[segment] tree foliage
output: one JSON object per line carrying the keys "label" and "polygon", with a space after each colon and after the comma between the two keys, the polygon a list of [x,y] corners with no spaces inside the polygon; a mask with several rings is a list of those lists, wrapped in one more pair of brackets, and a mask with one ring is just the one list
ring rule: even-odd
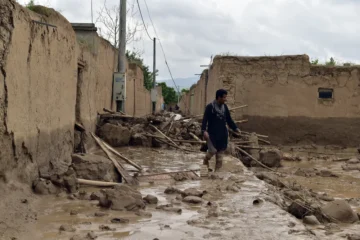
{"label": "tree foliage", "polygon": [[336,62],[334,58],[332,57],[328,60],[330,61],[326,61],[325,64],[327,66],[335,66],[336,64]]}
{"label": "tree foliage", "polygon": [[176,103],[178,98],[177,94],[174,88],[170,87],[169,88],[165,82],[160,82],[162,83],[157,83],[159,84],[157,85],[162,87],[162,93],[164,100],[165,103],[167,104]]}
{"label": "tree foliage", "polygon": [[318,65],[319,64],[319,60],[318,59],[314,59],[312,60],[311,61],[311,65]]}
{"label": "tree foliage", "polygon": [[[126,52],[126,56],[129,62],[130,63],[134,63],[136,64],[142,69],[144,77],[144,87],[149,90],[153,87],[153,73],[150,71],[149,66],[145,65],[142,58],[141,58],[140,54],[135,52],[131,52],[127,50]],[[156,73],[158,72],[157,70]]]}
{"label": "tree foliage", "polygon": [[186,88],[183,88],[181,91],[181,93],[185,93],[185,94],[189,93],[190,90]]}

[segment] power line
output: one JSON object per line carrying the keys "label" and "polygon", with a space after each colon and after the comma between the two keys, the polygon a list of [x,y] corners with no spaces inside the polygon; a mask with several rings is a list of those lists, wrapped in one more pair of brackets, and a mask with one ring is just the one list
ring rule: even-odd
{"label": "power line", "polygon": [[146,26],[144,20],[140,6],[139,1],[137,0],[137,3],[138,7],[141,17],[145,30],[150,40],[153,41],[153,38],[151,38]]}
{"label": "power line", "polygon": [[178,92],[178,95],[180,92],[178,86],[176,84],[171,71],[168,63],[167,60],[164,49],[162,45],[161,41],[157,34],[156,29],[152,20],[148,6],[146,0],[144,0],[149,17],[151,23],[154,30],[156,36],[159,42],[162,52],[164,56],[165,62],[166,65],[172,80]]}

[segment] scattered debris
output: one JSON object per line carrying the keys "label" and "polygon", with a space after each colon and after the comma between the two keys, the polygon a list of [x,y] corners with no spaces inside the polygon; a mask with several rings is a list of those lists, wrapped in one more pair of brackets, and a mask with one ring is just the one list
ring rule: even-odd
{"label": "scattered debris", "polygon": [[158,198],[155,196],[151,195],[148,195],[142,199],[149,204],[157,204],[158,202]]}
{"label": "scattered debris", "polygon": [[130,220],[129,219],[121,218],[113,218],[111,221],[111,223],[122,224],[126,224],[130,222]]}
{"label": "scattered debris", "polygon": [[77,229],[70,225],[61,225],[59,229],[60,231],[69,232],[75,232],[76,230]]}

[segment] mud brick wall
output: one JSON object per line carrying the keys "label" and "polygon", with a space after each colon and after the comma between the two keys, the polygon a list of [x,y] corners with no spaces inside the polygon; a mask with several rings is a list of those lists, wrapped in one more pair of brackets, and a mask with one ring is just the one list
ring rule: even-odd
{"label": "mud brick wall", "polygon": [[[24,8],[12,0],[0,0],[0,190],[2,184],[13,180],[31,184],[32,180],[40,175],[62,174],[70,165],[74,142],[74,128],[75,120],[83,124],[88,132],[95,130],[98,113],[105,107],[115,109],[115,104],[111,105],[112,81],[114,69],[117,64],[116,51],[109,43],[95,34],[90,40],[96,47],[90,47],[89,42],[79,41],[70,23],[61,15],[54,10],[41,7],[37,9],[37,13]],[[141,69],[128,66],[127,70],[128,78],[135,79],[135,90],[130,88],[131,82],[127,85],[135,94],[127,99],[130,104],[136,103],[134,111],[130,106],[128,114],[144,115],[151,113],[150,93],[144,89]],[[33,20],[53,25],[51,26],[34,22]],[[81,72],[81,82],[78,73]]]}
{"label": "mud brick wall", "polygon": [[[249,119],[248,123],[242,124],[241,128],[247,131],[254,131],[271,136],[272,143],[279,144],[334,144],[346,146],[358,146],[360,142],[358,135],[360,128],[360,66],[344,67],[311,66],[308,55],[298,55],[294,56],[260,57],[242,57],[216,56],[210,70],[207,91],[208,100],[212,99],[215,92],[218,88],[223,88],[229,91],[228,100],[228,106],[250,105],[248,108],[238,110],[233,114],[235,119]],[[333,89],[333,99],[319,99],[319,88]],[[189,113],[200,114],[203,109],[190,109]],[[195,88],[201,87],[198,83]]]}

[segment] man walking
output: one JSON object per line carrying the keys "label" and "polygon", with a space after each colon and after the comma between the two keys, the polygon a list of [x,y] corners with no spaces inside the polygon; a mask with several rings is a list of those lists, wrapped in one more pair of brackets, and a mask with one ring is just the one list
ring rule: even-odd
{"label": "man walking", "polygon": [[202,131],[204,138],[207,142],[208,151],[203,162],[204,167],[206,166],[208,171],[212,171],[209,166],[209,160],[216,154],[216,160],[215,171],[218,171],[222,166],[222,158],[228,144],[228,130],[226,126],[227,123],[231,129],[237,132],[240,132],[239,128],[235,124],[231,117],[230,112],[226,104],[225,104],[227,96],[227,91],[223,89],[219,89],[216,93],[216,99],[211,103],[206,106],[205,112],[203,117],[202,126]]}

